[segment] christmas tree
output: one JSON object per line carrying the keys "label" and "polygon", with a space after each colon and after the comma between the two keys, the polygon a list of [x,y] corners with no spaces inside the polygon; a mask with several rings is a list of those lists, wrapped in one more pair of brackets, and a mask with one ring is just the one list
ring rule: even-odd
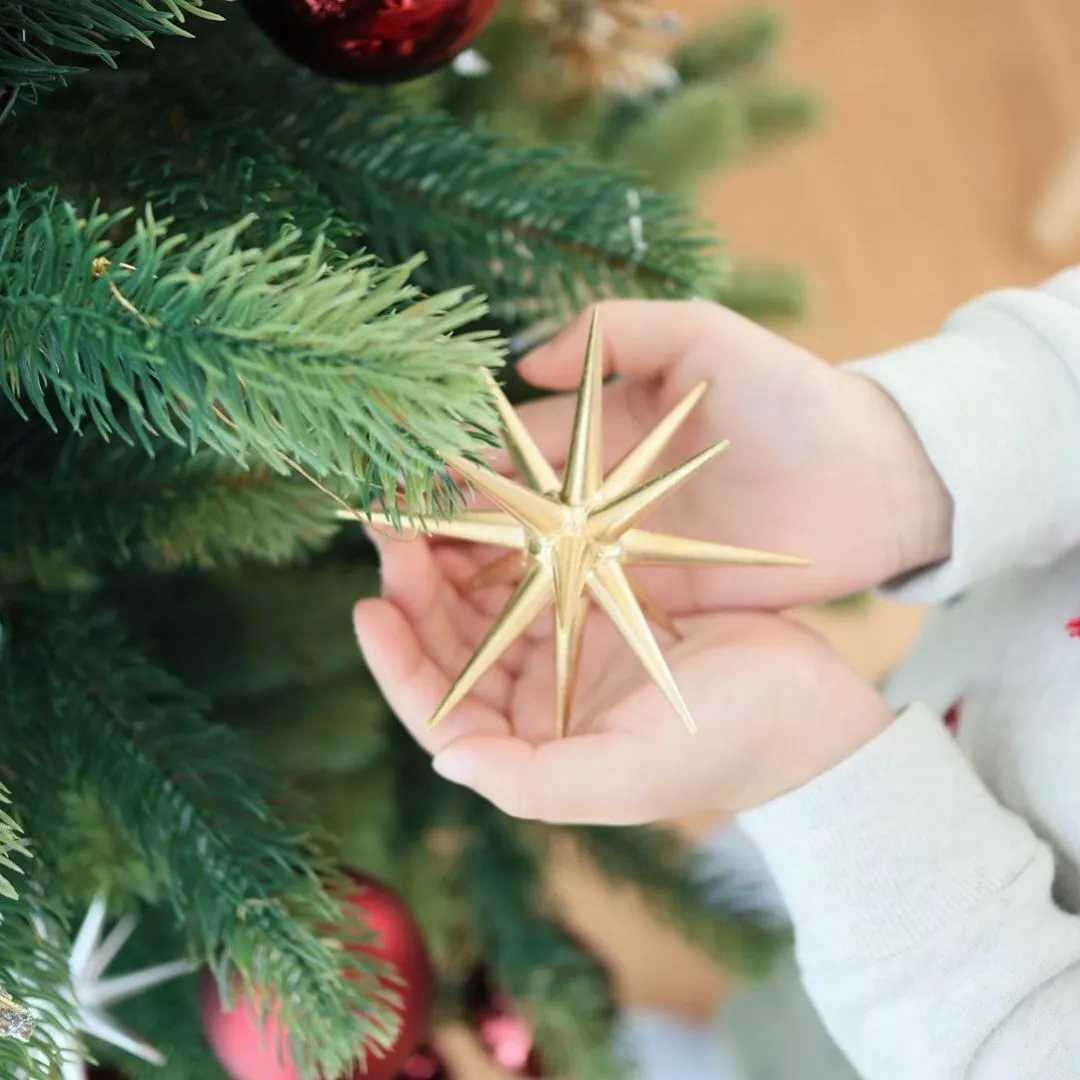
{"label": "christmas tree", "polygon": [[[443,461],[484,451],[498,431],[487,372],[514,388],[513,358],[585,304],[608,295],[716,298],[756,317],[793,313],[801,284],[787,269],[734,266],[682,200],[744,150],[807,125],[810,100],[764,76],[777,28],[767,15],[742,15],[667,48],[662,12],[624,0],[446,0],[426,7],[373,0],[0,0],[0,776],[0,1068],[6,1077],[82,1077],[90,1060],[111,1063],[135,1080],[221,1080],[228,1076],[354,1076],[439,1076],[421,1042],[440,1019],[513,1016],[529,1036],[521,1073],[591,1080],[627,1075],[612,1047],[613,995],[604,967],[562,924],[542,888],[551,849],[572,844],[614,883],[632,888],[736,973],[761,970],[783,937],[661,830],[550,829],[507,819],[462,789],[441,782],[383,704],[351,638],[350,606],[378,589],[377,557],[351,513],[401,505],[403,513],[448,514],[462,496]],[[274,1073],[242,1061],[244,1033],[264,1036]]]}

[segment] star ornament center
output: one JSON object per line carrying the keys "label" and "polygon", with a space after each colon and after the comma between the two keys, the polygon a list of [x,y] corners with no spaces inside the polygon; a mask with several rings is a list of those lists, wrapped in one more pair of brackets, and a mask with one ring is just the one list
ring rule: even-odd
{"label": "star ornament center", "polygon": [[[730,565],[807,566],[806,559],[638,529],[638,522],[697,474],[701,468],[728,447],[719,442],[650,480],[645,478],[708,388],[706,383],[697,384],[607,476],[602,475],[602,345],[598,307],[592,316],[564,478],[559,479],[493,378],[490,385],[500,417],[506,446],[523,480],[519,483],[458,456],[446,461],[465,481],[500,508],[495,511],[463,511],[448,521],[422,523],[427,533],[508,548],[508,553],[475,576],[474,586],[520,579],[513,594],[429,721],[434,728],[466,695],[547,606],[554,606],[556,682],[555,723],[559,736],[567,732],[589,601],[606,613],[691,733],[698,731],[649,623],[653,622],[677,638],[679,629],[632,575],[631,567]],[[388,514],[376,513],[369,516],[375,524],[394,524]]]}

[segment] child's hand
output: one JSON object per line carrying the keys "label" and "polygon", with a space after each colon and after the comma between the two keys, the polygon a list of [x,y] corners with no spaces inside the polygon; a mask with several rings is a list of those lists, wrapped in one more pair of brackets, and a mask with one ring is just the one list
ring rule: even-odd
{"label": "child's hand", "polygon": [[510,814],[554,822],[636,824],[701,810],[741,811],[803,784],[874,737],[892,717],[880,695],[839,662],[821,639],[784,618],[773,614],[732,613],[691,616],[681,623],[687,637],[667,651],[668,660],[701,733],[691,737],[610,622],[594,611],[587,630],[569,739],[553,741],[555,668],[550,619],[541,619],[434,732],[427,731],[427,721],[485,632],[508,590],[463,594],[460,584],[475,572],[483,555],[475,546],[419,540],[381,540],[385,598],[361,601],[356,610],[357,635],[370,667],[390,705],[423,746],[436,756],[435,767],[450,779],[468,785]]}
{"label": "child's hand", "polygon": [[[699,570],[650,570],[646,582],[671,613],[680,614],[730,607],[782,608],[838,597],[945,558],[950,546],[952,502],[903,414],[880,388],[862,377],[832,367],[777,336],[716,305],[694,302],[615,301],[602,304],[606,368],[623,377],[604,393],[605,466],[609,468],[699,381],[708,380],[711,388],[674,441],[656,472],[724,438],[731,447],[641,525],[645,528],[806,557],[815,563],[811,569],[726,568]],[[521,363],[521,374],[539,386],[558,389],[576,388],[584,355],[588,320],[587,313]],[[523,406],[520,415],[558,472],[562,471],[574,410],[574,394]]]}

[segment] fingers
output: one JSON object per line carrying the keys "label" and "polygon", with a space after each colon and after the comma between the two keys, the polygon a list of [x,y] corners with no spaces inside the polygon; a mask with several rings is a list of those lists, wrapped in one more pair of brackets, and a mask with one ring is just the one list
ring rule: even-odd
{"label": "fingers", "polygon": [[586,734],[535,746],[505,733],[481,733],[477,730],[448,743],[433,761],[434,770],[451,782],[467,786],[511,816],[552,823],[630,825],[647,823],[658,818],[648,792],[651,763],[648,743],[631,733],[612,732]]}
{"label": "fingers", "polygon": [[[604,372],[644,379],[658,378],[687,358],[695,346],[721,333],[726,325],[737,326],[745,320],[714,304],[692,301],[614,300],[600,304],[604,351]],[[566,389],[576,385],[582,368],[591,316],[591,308],[580,313],[564,330],[524,358],[519,365],[519,374],[536,386],[553,389]]]}
{"label": "fingers", "polygon": [[445,670],[434,661],[415,633],[407,617],[393,604],[383,599],[369,599],[358,603],[354,612],[354,625],[358,643],[375,680],[393,711],[421,745],[431,753],[437,753],[455,739],[467,734],[508,732],[508,724],[500,714],[473,693],[433,731],[428,731],[428,721],[450,688],[451,681]]}
{"label": "fingers", "polygon": [[[488,628],[491,618],[460,597],[448,577],[448,570],[460,578],[468,572],[459,554],[456,567],[452,550],[441,551],[439,556],[429,540],[417,538],[406,541],[378,539],[382,579],[382,596],[396,607],[412,626],[420,646],[443,672],[450,676],[461,671]],[[506,671],[497,668],[487,672],[472,692],[497,708],[504,704],[509,685]]]}

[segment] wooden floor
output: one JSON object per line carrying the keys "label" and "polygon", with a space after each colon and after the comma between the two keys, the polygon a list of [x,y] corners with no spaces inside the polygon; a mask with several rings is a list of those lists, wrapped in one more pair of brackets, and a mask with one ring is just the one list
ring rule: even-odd
{"label": "wooden floor", "polygon": [[[1040,257],[1026,240],[1027,222],[1036,199],[1070,140],[1080,137],[1080,5],[1071,0],[772,0],[770,6],[785,17],[788,37],[778,72],[820,89],[826,112],[821,133],[738,166],[716,184],[706,203],[737,252],[791,261],[808,270],[814,294],[813,317],[793,335],[830,358],[841,359],[884,349],[934,330],[948,311],[971,296],[1003,285],[1032,284],[1059,268],[1063,260]],[[738,6],[709,0],[684,0],[693,23]]]}
{"label": "wooden floor", "polygon": [[[994,287],[1033,284],[1056,270],[1080,249],[1051,260],[1038,254],[1026,240],[1028,220],[1038,195],[1072,139],[1080,137],[1080,4],[1073,0],[771,0],[786,21],[788,38],[777,72],[820,89],[826,112],[820,133],[739,165],[716,183],[705,203],[737,253],[798,264],[810,275],[814,311],[791,335],[835,362],[879,351],[933,332],[947,313],[966,299]],[[723,992],[723,976],[624,897],[613,897],[581,870],[568,866],[554,881],[569,917],[611,962],[625,999],[706,1017]],[[919,611],[875,607],[862,615],[811,615],[868,677],[883,673],[903,654],[919,622]],[[478,1063],[466,1036],[451,1032],[446,1048],[468,1080],[494,1080],[497,1075]],[[710,0],[682,0],[680,7],[691,26],[746,5]]]}

